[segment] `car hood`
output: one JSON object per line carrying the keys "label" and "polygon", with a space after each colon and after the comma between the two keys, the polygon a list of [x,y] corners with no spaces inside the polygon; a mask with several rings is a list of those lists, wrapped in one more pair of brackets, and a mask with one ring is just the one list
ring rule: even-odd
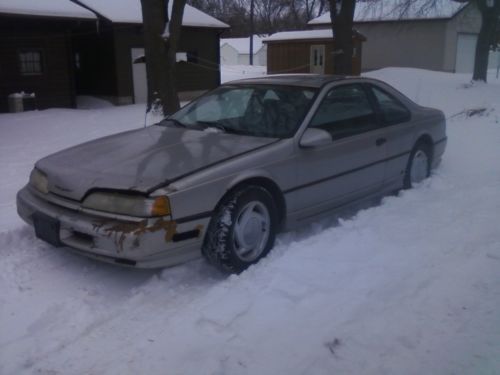
{"label": "car hood", "polygon": [[104,189],[131,190],[145,193],[211,165],[267,145],[276,141],[276,139],[245,136],[209,131],[205,131],[159,126],[153,126],[131,131],[110,136],[85,143],[53,154],[42,159],[36,163],[36,167],[47,175],[50,191],[62,196],[76,200],[82,200],[87,192],[92,189]]}

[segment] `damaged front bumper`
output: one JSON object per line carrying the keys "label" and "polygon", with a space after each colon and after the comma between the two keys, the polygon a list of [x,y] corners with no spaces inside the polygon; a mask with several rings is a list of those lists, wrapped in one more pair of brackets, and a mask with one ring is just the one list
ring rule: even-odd
{"label": "damaged front bumper", "polygon": [[36,235],[54,245],[68,246],[72,250],[93,258],[113,263],[144,268],[152,268],[173,266],[199,257],[205,229],[211,218],[207,217],[180,223],[165,217],[155,218],[140,218],[124,216],[117,218],[109,218],[80,211],[77,205],[73,208],[64,207],[53,203],[41,197],[28,186],[17,193],[17,210],[20,217],[29,224],[35,227]]}

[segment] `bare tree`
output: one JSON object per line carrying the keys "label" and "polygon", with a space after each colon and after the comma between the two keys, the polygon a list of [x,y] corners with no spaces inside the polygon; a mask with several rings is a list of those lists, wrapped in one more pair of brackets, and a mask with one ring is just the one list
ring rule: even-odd
{"label": "bare tree", "polygon": [[352,75],[353,37],[353,22],[356,0],[329,0],[330,8],[330,15],[334,40],[334,56],[333,60],[334,68],[334,74],[345,75]]}
{"label": "bare tree", "polygon": [[[180,107],[175,81],[176,61],[176,54],[178,47],[182,24],[182,19],[186,0],[141,0],[141,4],[143,17],[148,94],[147,111],[154,109],[161,110],[164,115],[170,114],[178,110]],[[173,1],[171,18],[169,15],[169,1]]]}
{"label": "bare tree", "polygon": [[476,46],[474,67],[473,76],[473,80],[482,81],[487,82],[487,73],[489,53],[491,47],[496,45],[498,41],[498,29],[500,14],[500,0],[472,0],[475,1],[482,17],[482,25],[478,37]]}

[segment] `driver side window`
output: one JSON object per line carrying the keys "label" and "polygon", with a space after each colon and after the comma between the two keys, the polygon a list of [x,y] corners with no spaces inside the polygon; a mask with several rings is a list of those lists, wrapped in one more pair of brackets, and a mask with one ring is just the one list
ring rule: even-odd
{"label": "driver side window", "polygon": [[362,86],[358,84],[351,84],[337,87],[330,90],[321,103],[309,126],[319,128],[330,133],[333,140],[339,139],[363,133],[378,128],[376,115]]}

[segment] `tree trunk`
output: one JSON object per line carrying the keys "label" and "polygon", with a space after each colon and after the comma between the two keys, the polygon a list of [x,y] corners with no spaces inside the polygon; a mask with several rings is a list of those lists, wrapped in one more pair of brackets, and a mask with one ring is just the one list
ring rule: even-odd
{"label": "tree trunk", "polygon": [[141,0],[144,28],[145,51],[148,93],[147,111],[155,110],[160,111],[165,115],[171,114],[179,109],[180,105],[177,93],[175,81],[176,61],[176,54],[181,30],[182,18],[186,0],[173,0],[172,13],[171,19],[169,16],[168,11],[169,0]]}
{"label": "tree trunk", "polygon": [[[355,0],[329,0],[330,4],[330,13],[334,38],[334,54],[333,58],[334,64],[334,74],[343,75],[352,75],[353,36],[353,21],[355,6]],[[340,9],[337,11],[338,4],[340,4]]]}
{"label": "tree trunk", "polygon": [[487,74],[488,62],[490,47],[495,41],[495,33],[499,16],[500,16],[500,0],[494,0],[494,4],[493,7],[487,7],[486,0],[476,0],[476,3],[482,15],[482,25],[478,37],[476,46],[473,77],[473,80],[487,82]]}

